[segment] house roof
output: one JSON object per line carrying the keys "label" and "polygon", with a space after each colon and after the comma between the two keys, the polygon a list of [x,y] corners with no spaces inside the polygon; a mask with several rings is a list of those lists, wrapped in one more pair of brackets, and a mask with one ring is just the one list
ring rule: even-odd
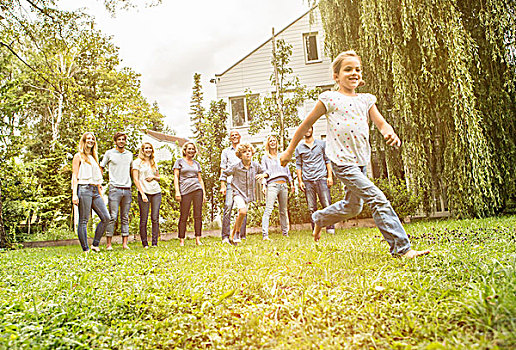
{"label": "house roof", "polygon": [[[272,40],[272,36],[260,45],[255,49],[238,61],[223,72],[223,73],[219,74],[215,74],[215,77],[220,77],[227,73],[229,71],[247,58],[265,45]],[[275,36],[279,35],[298,21],[300,20],[308,14],[314,9],[318,6],[316,5],[299,17],[275,34]]]}
{"label": "house roof", "polygon": [[174,143],[177,142],[180,147],[181,147],[188,141],[187,139],[171,135],[170,135],[156,131],[150,130],[144,130],[144,133],[157,140],[163,142],[170,142]]}

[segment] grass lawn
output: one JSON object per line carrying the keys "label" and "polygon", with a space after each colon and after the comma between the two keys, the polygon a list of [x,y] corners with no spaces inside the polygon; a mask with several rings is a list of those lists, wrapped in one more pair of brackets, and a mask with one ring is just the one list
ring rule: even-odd
{"label": "grass lawn", "polygon": [[135,244],[130,251],[122,251],[118,245],[114,251],[85,256],[78,246],[0,252],[0,348],[22,349],[140,349],[391,349],[516,349],[516,216],[479,220],[426,222],[405,225],[415,249],[432,249],[432,255],[414,260],[392,258],[377,229],[338,230],[335,236],[323,235],[321,242],[314,244],[308,231],[293,231],[288,239],[272,234],[273,242],[262,242],[258,235],[251,236],[245,243],[237,247],[222,245],[218,239],[205,239],[203,247],[195,247],[191,240],[181,249],[177,241],[163,242],[158,249],[145,250]]}

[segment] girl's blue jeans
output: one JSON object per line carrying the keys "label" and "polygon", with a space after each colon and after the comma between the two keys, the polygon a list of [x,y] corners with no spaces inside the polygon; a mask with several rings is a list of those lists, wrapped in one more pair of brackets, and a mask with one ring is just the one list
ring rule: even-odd
{"label": "girl's blue jeans", "polygon": [[138,191],[138,202],[140,213],[139,231],[142,244],[144,247],[148,246],[147,223],[148,223],[149,209],[150,207],[151,215],[152,239],[152,245],[157,247],[159,235],[159,214],[162,197],[162,193],[161,192],[154,194],[146,194],[148,201],[144,202],[140,193]]}
{"label": "girl's blue jeans", "polygon": [[264,212],[262,219],[262,233],[263,237],[268,237],[270,216],[273,210],[276,199],[278,199],[281,230],[283,235],[288,235],[289,227],[289,223],[287,207],[288,203],[288,188],[286,183],[271,183],[267,185],[266,204]]}
{"label": "girl's blue jeans", "polygon": [[99,223],[96,228],[94,239],[92,245],[94,246],[98,246],[101,238],[105,231],[110,219],[110,216],[103,199],[99,194],[97,185],[78,185],[79,210],[78,237],[83,251],[89,251],[87,232],[87,224],[90,217],[91,209],[93,209],[99,217],[101,221]]}
{"label": "girl's blue jeans", "polygon": [[372,181],[366,175],[366,166],[346,165],[342,166],[332,163],[333,173],[346,185],[346,190],[344,199],[325,208],[314,213],[312,217],[315,223],[322,227],[330,225],[352,218],[360,213],[364,202],[371,207],[373,218],[378,228],[389,245],[391,255],[401,255],[410,250],[410,241],[398,217],[394,211],[390,203],[380,189],[376,187]]}

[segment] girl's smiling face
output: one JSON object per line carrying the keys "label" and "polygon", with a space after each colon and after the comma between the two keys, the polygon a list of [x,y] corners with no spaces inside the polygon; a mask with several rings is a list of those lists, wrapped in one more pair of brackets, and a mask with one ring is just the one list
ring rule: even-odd
{"label": "girl's smiling face", "polygon": [[143,152],[146,157],[149,158],[151,157],[153,153],[153,149],[151,145],[149,144],[145,144],[143,148]]}
{"label": "girl's smiling face", "polygon": [[88,149],[92,149],[95,145],[96,139],[95,141],[95,136],[91,134],[88,134],[85,139],[85,143]]}
{"label": "girl's smiling face", "polygon": [[347,57],[342,61],[340,69],[338,73],[334,73],[334,79],[339,86],[339,90],[343,92],[354,93],[354,90],[358,87],[360,82],[362,78],[362,69],[360,59],[357,57]]}
{"label": "girl's smiling face", "polygon": [[276,149],[277,147],[277,139],[275,137],[271,137],[269,140],[269,145],[270,149]]}

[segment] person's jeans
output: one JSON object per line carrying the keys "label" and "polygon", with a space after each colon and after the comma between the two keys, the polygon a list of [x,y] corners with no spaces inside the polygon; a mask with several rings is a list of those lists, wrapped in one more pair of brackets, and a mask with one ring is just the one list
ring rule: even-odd
{"label": "person's jeans", "polygon": [[276,199],[278,197],[279,209],[280,221],[281,229],[284,236],[288,235],[289,227],[289,222],[287,209],[288,201],[288,188],[286,183],[270,183],[267,187],[266,200],[266,204],[264,213],[262,219],[262,233],[263,237],[268,237],[269,225],[270,216],[273,210]]}
{"label": "person's jeans", "polygon": [[[230,233],[230,229],[231,217],[233,206],[233,193],[232,189],[231,184],[227,184],[227,189],[226,193],[225,204],[223,214],[222,226],[221,235],[222,239],[229,239]],[[239,232],[240,232],[240,238],[246,238],[246,226],[247,216],[245,216]]]}
{"label": "person's jeans", "polygon": [[339,166],[332,163],[334,174],[345,184],[346,188],[345,198],[338,202],[314,213],[312,217],[316,224],[320,226],[325,226],[339,222],[348,219],[357,215],[361,212],[364,200],[371,208],[373,217],[378,228],[389,245],[391,255],[401,255],[410,250],[410,244],[409,239],[398,217],[394,211],[390,203],[381,190],[377,188],[374,184],[366,175],[366,167],[351,165]]}
{"label": "person's jeans", "polygon": [[[313,231],[314,226],[314,222],[312,218],[312,214],[317,211],[317,196],[321,204],[322,208],[328,207],[331,203],[331,199],[330,190],[327,184],[326,178],[324,178],[314,181],[304,181],[305,187],[305,194],[308,207],[310,211],[310,217]],[[334,229],[334,225],[330,225],[325,228],[328,229]]]}
{"label": "person's jeans", "polygon": [[148,246],[147,233],[147,224],[148,220],[149,206],[151,210],[152,236],[152,245],[157,247],[159,235],[159,213],[161,202],[162,196],[161,192],[154,194],[146,194],[149,202],[144,202],[140,193],[138,191],[138,202],[140,213],[140,217],[139,230],[142,244],[144,247]]}
{"label": "person's jeans", "polygon": [[202,215],[203,193],[203,189],[199,189],[185,195],[181,195],[180,209],[179,230],[179,238],[185,238],[186,234],[186,229],[187,221],[192,203],[193,201],[193,208],[194,226],[195,236],[200,238],[202,230]]}
{"label": "person's jeans", "polygon": [[106,231],[106,236],[112,237],[114,233],[115,223],[118,216],[119,206],[121,210],[121,235],[124,237],[129,235],[129,212],[131,204],[132,199],[131,190],[130,188],[122,188],[110,186],[109,190],[108,201],[110,215],[110,219],[111,218]]}
{"label": "person's jeans", "polygon": [[78,185],[79,210],[78,237],[83,251],[89,251],[87,232],[87,224],[90,217],[91,209],[95,211],[101,220],[96,228],[94,239],[92,245],[94,246],[98,246],[101,238],[105,231],[110,219],[110,216],[103,199],[99,193],[97,185]]}

